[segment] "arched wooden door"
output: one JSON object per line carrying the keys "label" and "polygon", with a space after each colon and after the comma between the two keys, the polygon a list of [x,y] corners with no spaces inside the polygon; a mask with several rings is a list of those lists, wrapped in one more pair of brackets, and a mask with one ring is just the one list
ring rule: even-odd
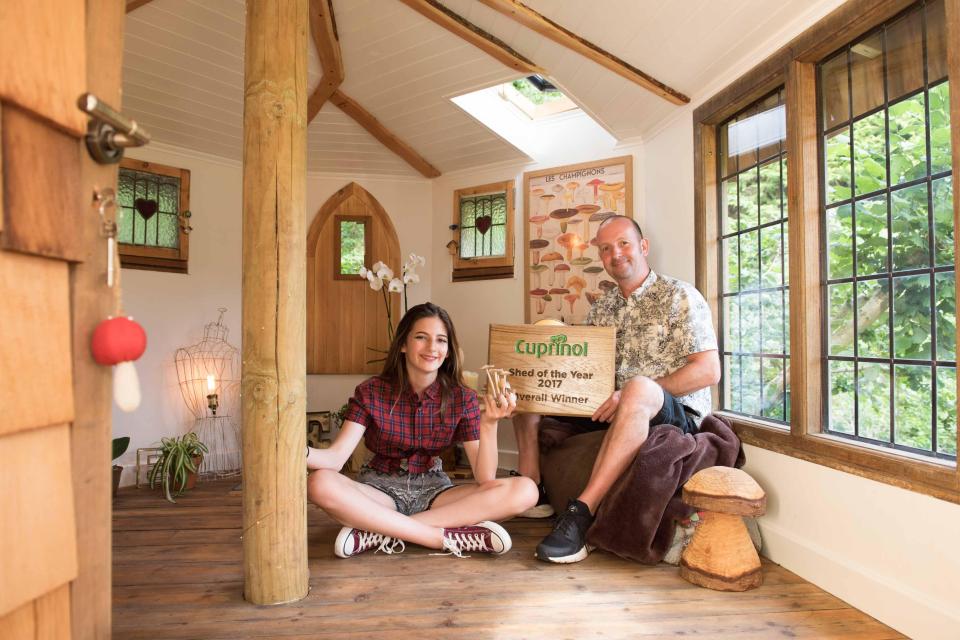
{"label": "arched wooden door", "polygon": [[[382,362],[367,363],[383,356],[388,346],[386,328],[387,316],[382,292],[372,290],[365,279],[335,279],[338,235],[336,216],[368,218],[371,241],[364,265],[369,269],[376,261],[382,261],[399,275],[400,263],[400,249],[396,231],[390,218],[377,200],[355,182],[351,182],[328,199],[314,219],[308,231],[307,246],[307,373],[312,374],[372,374],[381,371]],[[399,295],[389,294],[394,325],[399,321],[401,311]]]}

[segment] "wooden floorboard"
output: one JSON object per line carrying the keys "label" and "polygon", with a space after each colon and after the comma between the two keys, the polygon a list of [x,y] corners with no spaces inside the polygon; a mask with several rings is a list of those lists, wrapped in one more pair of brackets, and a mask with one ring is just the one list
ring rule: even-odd
{"label": "wooden floorboard", "polygon": [[310,594],[298,603],[277,607],[253,606],[242,599],[241,499],[234,480],[203,483],[172,505],[151,489],[123,488],[114,502],[113,621],[114,638],[295,639],[334,638],[643,638],[690,636],[705,638],[825,638],[880,639],[904,637],[776,564],[764,562],[764,585],[746,593],[715,592],[691,585],[680,578],[676,566],[645,566],[599,551],[576,565],[550,565],[533,559],[534,547],[550,529],[550,521],[516,520],[504,523],[513,538],[513,549],[503,557],[477,556],[463,559],[432,555],[432,551],[410,545],[402,555],[366,554],[345,560],[333,556],[332,543],[340,527],[317,508],[308,507]]}

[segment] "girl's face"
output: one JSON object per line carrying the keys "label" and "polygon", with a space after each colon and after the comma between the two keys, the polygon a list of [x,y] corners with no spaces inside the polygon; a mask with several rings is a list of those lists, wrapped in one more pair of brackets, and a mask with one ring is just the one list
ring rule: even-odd
{"label": "girl's face", "polygon": [[432,374],[435,376],[447,356],[448,350],[448,338],[445,324],[437,317],[426,317],[416,321],[407,337],[401,352],[405,354],[408,373]]}

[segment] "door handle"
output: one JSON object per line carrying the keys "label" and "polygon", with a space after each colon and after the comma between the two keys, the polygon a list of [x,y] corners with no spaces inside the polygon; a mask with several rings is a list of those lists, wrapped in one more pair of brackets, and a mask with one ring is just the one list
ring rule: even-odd
{"label": "door handle", "polygon": [[85,142],[91,156],[98,164],[110,164],[118,162],[123,156],[125,148],[147,145],[151,139],[150,134],[131,119],[127,118],[91,93],[84,93],[78,99],[78,108],[90,116]]}

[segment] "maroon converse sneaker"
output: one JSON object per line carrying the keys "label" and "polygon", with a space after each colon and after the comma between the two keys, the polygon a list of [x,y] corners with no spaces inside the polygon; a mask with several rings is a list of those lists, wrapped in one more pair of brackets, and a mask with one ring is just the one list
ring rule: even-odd
{"label": "maroon converse sneaker", "polygon": [[471,552],[490,553],[498,555],[503,554],[510,550],[512,543],[510,536],[503,527],[496,523],[489,521],[482,521],[475,525],[444,529],[443,538],[443,550],[458,557],[468,557],[463,552]]}
{"label": "maroon converse sneaker", "polygon": [[340,531],[335,542],[335,555],[342,558],[351,557],[372,549],[388,554],[401,553],[405,550],[405,544],[402,540],[381,534],[345,526]]}

